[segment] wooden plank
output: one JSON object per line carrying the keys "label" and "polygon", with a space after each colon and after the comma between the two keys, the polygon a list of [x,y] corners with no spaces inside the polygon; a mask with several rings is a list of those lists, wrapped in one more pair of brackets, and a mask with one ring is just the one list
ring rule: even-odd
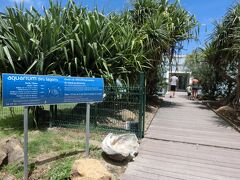
{"label": "wooden plank", "polygon": [[136,180],[134,179],[141,180],[146,180],[144,179],[151,180],[155,180],[159,178],[159,175],[154,174],[147,172],[140,172],[136,170],[130,169],[132,170],[127,170],[125,174],[121,177],[121,180]]}
{"label": "wooden plank", "polygon": [[[226,131],[226,128],[220,127],[216,129],[217,128],[211,128],[203,126],[201,126],[194,124],[191,125],[190,123],[187,128],[186,126],[185,126],[176,122],[174,126],[175,128],[183,129],[194,130],[192,131],[197,130],[212,132],[224,133],[228,134],[232,134],[236,130],[232,129],[231,131]],[[171,124],[161,124],[161,127],[165,128],[163,127],[166,127],[168,128],[174,125]],[[145,133],[148,134],[151,132],[151,128],[150,127],[148,132]],[[155,124],[154,126],[156,126]]]}
{"label": "wooden plank", "polygon": [[227,148],[239,149],[240,151],[240,144],[237,142],[239,141],[224,141],[220,139],[214,138],[216,139],[210,139],[202,137],[193,137],[189,136],[175,135],[171,135],[163,133],[157,133],[151,132],[145,137],[152,138],[162,140],[175,141],[188,143],[199,144],[209,146],[217,146]]}
{"label": "wooden plank", "polygon": [[163,161],[159,162],[155,160],[146,159],[146,157],[144,160],[140,161],[138,161],[138,164],[141,164],[141,167],[137,166],[138,169],[143,168],[140,170],[148,169],[146,168],[151,169],[151,172],[155,172],[157,174],[159,173],[158,170],[167,171],[169,171],[177,174],[181,174],[182,176],[186,175],[190,175],[194,177],[194,176],[203,178],[218,179],[237,179],[240,177],[239,173],[235,174],[227,172],[226,170],[222,171],[221,171],[214,169],[209,169],[205,168],[197,167],[175,163],[171,163]]}
{"label": "wooden plank", "polygon": [[152,126],[151,129],[151,131],[160,131],[165,132],[165,131],[177,133],[187,133],[188,135],[197,134],[203,136],[215,136],[223,138],[233,138],[238,139],[240,144],[240,136],[238,133],[231,133],[233,132],[226,133],[222,133],[222,131],[215,131],[199,130],[197,129],[195,130],[183,128],[166,127],[160,126]]}
{"label": "wooden plank", "polygon": [[140,149],[138,157],[131,163],[129,165],[122,179],[174,179],[205,180],[209,179],[230,180],[237,180],[240,176],[240,135],[227,123],[206,107],[198,102],[187,100],[182,93],[177,93],[177,98],[166,98],[166,102],[162,108],[157,113],[145,137],[140,144]]}
{"label": "wooden plank", "polygon": [[236,167],[240,167],[239,160],[239,158],[235,159],[236,158],[229,158],[231,157],[230,155],[225,157],[213,156],[215,155],[211,154],[199,155],[195,153],[191,153],[187,152],[188,153],[179,152],[171,150],[172,151],[159,151],[161,152],[154,150],[156,151],[152,150],[153,151],[141,149],[142,152],[146,152],[149,154],[155,154],[159,152],[159,153],[171,156],[173,156],[177,158],[184,158],[193,160],[199,162],[205,162],[208,164],[214,164],[220,166],[230,167],[232,168]]}
{"label": "wooden plank", "polygon": [[189,174],[184,173],[186,172],[174,172],[175,169],[171,168],[166,168],[162,169],[153,165],[154,168],[146,166],[145,164],[140,166],[135,165],[137,164],[132,164],[130,167],[129,173],[138,171],[139,172],[145,174],[143,173],[147,173],[157,175],[166,176],[177,179],[192,180],[209,180],[214,178],[206,177],[201,177],[197,175],[193,174],[195,173]]}
{"label": "wooden plank", "polygon": [[226,123],[221,120],[213,120],[209,117],[208,123],[207,120],[201,120],[203,121],[197,120],[187,121],[183,119],[179,118],[175,119],[168,118],[164,118],[158,119],[158,121],[151,123],[154,125],[158,125],[160,126],[164,124],[169,125],[174,125],[169,127],[174,127],[176,125],[181,125],[187,128],[191,127],[192,126],[187,126],[183,123],[189,123],[189,125],[193,125],[196,124],[200,126],[209,126],[209,128],[213,128],[217,130],[220,129],[218,130],[226,129],[228,132],[231,128],[233,131],[233,128],[228,124],[224,124]]}
{"label": "wooden plank", "polygon": [[145,150],[145,151],[162,153],[169,154],[177,155],[187,157],[198,158],[204,160],[212,160],[218,162],[232,163],[236,163],[236,165],[240,167],[240,163],[239,159],[240,155],[240,151],[236,150],[226,149],[216,148],[214,147],[196,146],[188,144],[176,143],[159,141],[149,140],[147,142],[145,138],[145,141],[141,145],[140,151]]}
{"label": "wooden plank", "polygon": [[[201,159],[197,157],[191,157],[181,156],[176,154],[172,154],[168,152],[167,153],[161,152],[157,152],[141,150],[142,153],[144,153],[144,155],[151,155],[151,156],[167,158],[171,160],[171,159],[180,160],[186,161],[190,163],[193,162],[193,163],[195,162],[207,165],[213,165],[217,167],[220,167],[236,169],[239,171],[240,171],[240,167],[239,164],[231,163],[229,163],[218,161],[206,159]],[[142,157],[141,155],[140,157]]]}
{"label": "wooden plank", "polygon": [[128,171],[121,177],[121,180],[159,180],[157,179],[162,180],[177,180],[175,179],[181,180],[185,180],[181,178],[179,178],[171,177],[167,175],[166,176],[157,174],[153,174],[152,172],[144,171],[140,171],[133,169],[132,169]]}
{"label": "wooden plank", "polygon": [[240,136],[231,135],[233,136],[231,136],[220,133],[210,132],[203,132],[198,131],[194,132],[193,130],[183,129],[177,129],[161,128],[163,129],[157,128],[151,129],[151,132],[148,134],[153,134],[162,133],[170,135],[186,136],[197,137],[213,139],[224,141],[233,141],[240,145]]}
{"label": "wooden plank", "polygon": [[[193,125],[196,124],[202,126],[209,126],[211,128],[215,128],[217,130],[218,128],[222,129],[226,129],[226,127],[231,127],[230,125],[225,122],[221,119],[211,119],[214,117],[201,118],[197,119],[193,119],[190,121],[185,119],[186,117],[182,117],[182,118],[178,116],[178,118],[170,117],[163,117],[159,118],[159,120],[155,122],[153,122],[153,125],[169,124],[174,125],[176,122],[176,125],[186,125],[183,123],[189,123],[189,125]],[[187,117],[189,118],[191,118],[192,117]],[[187,127],[188,129],[188,126],[184,126]]]}
{"label": "wooden plank", "polygon": [[150,148],[155,148],[160,150],[163,149],[175,149],[185,151],[201,153],[214,153],[214,154],[222,156],[231,153],[232,158],[234,155],[239,156],[240,152],[239,150],[235,150],[227,148],[218,148],[206,146],[200,146],[196,144],[189,144],[183,143],[181,142],[177,143],[170,141],[162,141],[151,139],[146,138],[140,143],[141,147]]}
{"label": "wooden plank", "polygon": [[156,156],[152,155],[148,155],[144,154],[144,155],[138,158],[138,163],[142,163],[144,164],[146,163],[153,164],[158,167],[162,166],[160,165],[167,166],[171,166],[171,168],[178,169],[176,168],[181,169],[187,167],[188,170],[195,171],[203,173],[220,175],[228,177],[233,177],[235,178],[240,177],[240,169],[238,168],[232,168],[215,165],[211,165],[203,163],[197,162],[193,162],[189,161],[186,159],[174,159],[167,157]]}

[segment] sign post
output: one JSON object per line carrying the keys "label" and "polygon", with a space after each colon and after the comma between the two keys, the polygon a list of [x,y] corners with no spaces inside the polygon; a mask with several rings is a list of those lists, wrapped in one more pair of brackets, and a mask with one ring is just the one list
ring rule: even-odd
{"label": "sign post", "polygon": [[90,127],[89,129],[90,123],[90,103],[87,103],[86,108],[86,145],[85,152],[87,157],[89,154],[89,147],[90,133]]}
{"label": "sign post", "polygon": [[89,146],[90,132],[89,128],[90,124],[90,103],[102,102],[103,98],[104,82],[102,78],[93,78],[71,77],[57,76],[35,75],[13,74],[2,74],[2,89],[3,107],[24,106],[24,180],[28,180],[28,112],[29,106],[49,105],[53,104],[70,103],[87,103],[86,116],[86,155],[89,156]]}
{"label": "sign post", "polygon": [[24,107],[24,180],[28,180],[28,107]]}

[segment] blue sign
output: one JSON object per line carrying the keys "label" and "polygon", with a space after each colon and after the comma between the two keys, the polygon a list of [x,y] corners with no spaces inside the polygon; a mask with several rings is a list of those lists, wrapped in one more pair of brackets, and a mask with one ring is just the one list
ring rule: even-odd
{"label": "blue sign", "polygon": [[72,103],[82,103],[101,102],[103,99],[104,82],[102,78],[92,78],[70,77],[59,76],[37,75],[9,74],[2,74],[2,88],[3,106],[32,106],[49,104]]}

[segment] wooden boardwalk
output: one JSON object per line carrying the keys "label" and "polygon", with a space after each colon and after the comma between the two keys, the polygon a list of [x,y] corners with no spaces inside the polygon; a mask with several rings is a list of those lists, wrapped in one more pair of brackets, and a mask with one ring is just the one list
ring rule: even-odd
{"label": "wooden boardwalk", "polygon": [[195,101],[191,101],[187,99],[185,93],[178,92],[176,98],[171,98],[166,97],[163,106],[159,110],[145,136],[141,143],[139,154],[134,162],[130,162],[125,173],[121,178],[123,180],[171,180],[175,179],[188,180],[240,180],[240,134],[229,126],[224,120],[220,118],[213,112],[199,102]]}

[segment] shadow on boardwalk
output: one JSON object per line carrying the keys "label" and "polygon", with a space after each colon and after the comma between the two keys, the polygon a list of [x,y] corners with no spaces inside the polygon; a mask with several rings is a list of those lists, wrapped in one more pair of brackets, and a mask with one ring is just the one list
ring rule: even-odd
{"label": "shadow on boardwalk", "polygon": [[182,106],[181,103],[172,102],[164,101],[163,101],[160,107],[161,108],[170,108],[181,107]]}
{"label": "shadow on boardwalk", "polygon": [[[211,109],[205,105],[202,104],[202,102],[197,100],[193,101],[188,99],[187,95],[184,94],[180,95],[179,94],[178,99],[179,97],[185,100],[189,101],[189,105],[183,102],[177,102],[163,101],[161,105],[161,108],[168,108],[168,109],[180,107],[192,107],[194,104],[194,108],[198,108],[202,110],[207,110],[211,111]],[[213,116],[211,118],[216,124],[220,126],[227,127],[231,128],[232,126],[227,122],[225,120],[218,116],[214,113],[213,112]],[[187,117],[188,113],[191,113],[191,111],[187,113],[186,115]]]}
{"label": "shadow on boardwalk", "polygon": [[212,111],[198,101],[191,101],[187,99],[186,93],[177,93],[176,98],[170,98],[166,97],[146,134],[140,146],[140,151],[138,156],[135,161],[130,163],[126,171],[122,177],[123,180],[140,179],[157,179],[161,180],[170,179],[168,180],[176,179],[193,180],[197,179],[206,180],[210,179],[229,180],[238,180],[240,176],[240,134],[230,127],[229,124],[219,117]]}

